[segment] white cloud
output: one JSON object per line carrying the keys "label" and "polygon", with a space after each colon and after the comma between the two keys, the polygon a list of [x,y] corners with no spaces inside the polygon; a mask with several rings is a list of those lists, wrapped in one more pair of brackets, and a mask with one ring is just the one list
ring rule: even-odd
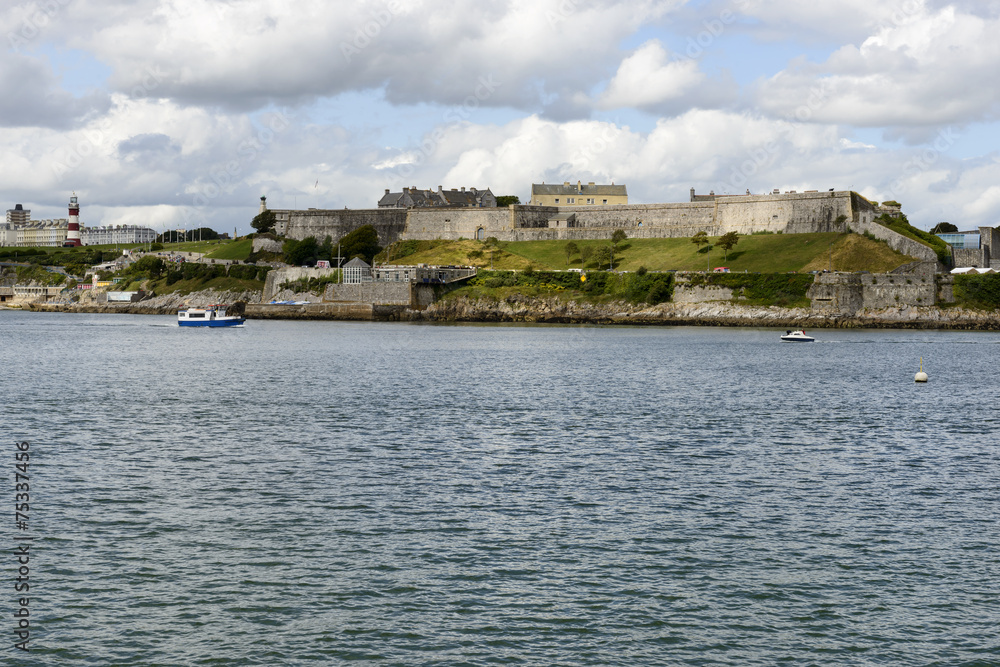
{"label": "white cloud", "polygon": [[822,64],[800,61],[760,84],[753,98],[758,107],[780,117],[849,124],[868,127],[907,128],[935,128],[943,125],[995,120],[1000,109],[1000,91],[989,83],[1000,66],[1000,42],[993,37],[1000,31],[1000,20],[963,13],[951,5],[935,11],[919,0],[909,0],[916,9],[901,22],[883,26],[858,46],[848,45],[841,48]]}
{"label": "white cloud", "polygon": [[667,52],[659,40],[649,40],[623,61],[600,99],[600,105],[604,108],[634,107],[641,108],[652,108],[681,99],[706,82],[706,77],[699,69],[698,62],[693,59],[678,59],[671,61]]}

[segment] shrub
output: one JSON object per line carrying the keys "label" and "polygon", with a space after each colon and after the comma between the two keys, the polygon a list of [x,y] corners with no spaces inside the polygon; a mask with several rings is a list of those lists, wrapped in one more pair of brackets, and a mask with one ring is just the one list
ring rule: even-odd
{"label": "shrub", "polygon": [[971,307],[990,310],[1000,308],[1000,274],[961,274],[955,276],[954,290],[956,301]]}

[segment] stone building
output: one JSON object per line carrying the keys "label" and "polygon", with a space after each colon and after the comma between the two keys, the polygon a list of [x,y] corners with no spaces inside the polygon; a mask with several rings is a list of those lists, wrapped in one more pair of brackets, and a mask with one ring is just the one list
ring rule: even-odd
{"label": "stone building", "polygon": [[[30,221],[26,224],[12,225],[14,233],[14,241],[12,245],[20,247],[55,246],[62,246],[66,240],[68,231],[68,219],[56,219],[54,220],[44,220]],[[10,234],[4,234],[0,238],[8,237]]]}
{"label": "stone building", "polygon": [[6,213],[6,222],[11,225],[22,225],[30,222],[30,210],[24,209],[22,204],[16,204],[14,209],[9,209]]}
{"label": "stone building", "polygon": [[[978,232],[960,232],[953,234],[942,234],[938,235],[952,246],[952,258],[954,267],[975,268],[985,269],[992,268],[1000,271],[1000,229],[988,227],[980,227]],[[978,234],[978,243],[975,242],[975,234]]]}
{"label": "stone building", "polygon": [[403,188],[402,192],[392,193],[388,188],[378,203],[378,208],[446,207],[483,208],[491,208],[497,205],[496,199],[490,189],[480,190],[474,187],[466,190],[466,188],[445,190],[439,185],[437,190],[420,190],[415,187]]}
{"label": "stone building", "polygon": [[157,239],[157,233],[151,228],[132,225],[107,225],[109,226],[87,227],[81,230],[82,245],[121,244],[126,245],[152,243]]}
{"label": "stone building", "polygon": [[532,189],[530,205],[537,206],[589,206],[628,205],[628,199],[626,185],[600,185],[590,182],[585,185],[579,180],[576,185],[566,182],[560,185],[554,184],[532,184]]}

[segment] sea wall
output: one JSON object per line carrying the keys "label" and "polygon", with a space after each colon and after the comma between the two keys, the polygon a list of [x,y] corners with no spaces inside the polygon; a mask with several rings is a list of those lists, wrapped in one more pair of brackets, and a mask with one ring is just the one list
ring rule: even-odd
{"label": "sea wall", "polygon": [[289,267],[280,269],[272,269],[267,273],[261,300],[265,302],[271,301],[281,289],[281,285],[286,282],[291,282],[299,280],[325,277],[335,273],[337,269],[329,268]]}
{"label": "sea wall", "polygon": [[413,301],[411,291],[411,283],[405,282],[371,282],[373,283],[349,284],[331,284],[326,287],[323,296],[323,302],[349,302],[366,303],[378,305],[397,305],[410,306]]}
{"label": "sea wall", "polygon": [[933,274],[928,275],[925,269],[911,273],[883,273],[879,274],[865,273],[852,274],[838,273],[817,274],[807,294],[811,301],[813,311],[852,315],[867,309],[881,309],[905,306],[915,307],[932,306],[938,303],[938,285]]}

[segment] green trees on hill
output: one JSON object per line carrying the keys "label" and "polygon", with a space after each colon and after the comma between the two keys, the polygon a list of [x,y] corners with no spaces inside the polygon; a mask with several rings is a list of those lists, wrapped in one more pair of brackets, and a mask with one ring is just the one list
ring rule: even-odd
{"label": "green trees on hill", "polygon": [[734,231],[730,231],[719,238],[716,244],[724,249],[725,253],[725,261],[728,261],[728,251],[738,243],[739,239],[739,235]]}
{"label": "green trees on hill", "polygon": [[276,217],[273,211],[269,210],[266,210],[253,218],[251,225],[258,233],[263,233],[273,231],[276,224]]}
{"label": "green trees on hill", "polygon": [[339,240],[340,248],[340,256],[346,260],[359,257],[371,265],[374,258],[382,249],[378,240],[378,235],[374,227],[370,225],[364,225],[347,234]]}
{"label": "green trees on hill", "polygon": [[340,256],[345,262],[357,256],[371,265],[375,256],[382,251],[376,230],[370,225],[365,225],[343,236],[336,245],[328,235],[321,244],[312,236],[299,240],[289,239],[283,242],[282,250],[286,263],[298,266],[314,266],[318,260],[330,261],[335,264],[339,245]]}

